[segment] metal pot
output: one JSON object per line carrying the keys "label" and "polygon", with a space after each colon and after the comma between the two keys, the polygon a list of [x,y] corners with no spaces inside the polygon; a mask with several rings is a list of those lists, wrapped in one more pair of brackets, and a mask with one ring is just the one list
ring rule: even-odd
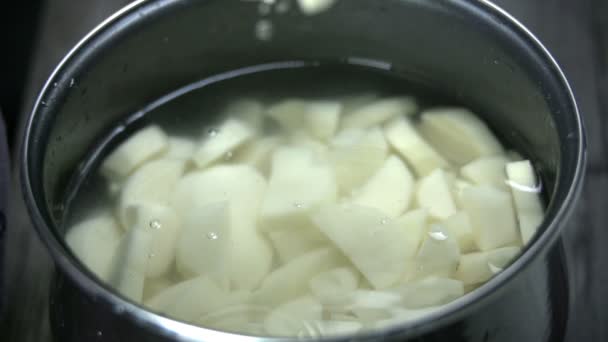
{"label": "metal pot", "polygon": [[[309,18],[292,8],[287,14],[268,16],[275,30],[270,40],[258,40],[254,33],[259,17],[257,1],[139,0],[120,11],[84,38],[64,59],[44,86],[27,125],[21,158],[22,185],[32,221],[58,266],[51,310],[53,329],[59,341],[155,341],[266,340],[195,327],[151,313],[119,296],[89,273],[65,246],[61,214],[67,183],[96,142],[124,117],[174,89],[228,70],[282,61],[328,61],[373,65],[425,87],[439,89],[480,112],[505,141],[537,162],[549,194],[547,216],[538,234],[519,259],[485,285],[420,321],[406,323],[393,329],[359,335],[356,340],[477,341],[557,341],[563,338],[571,297],[560,241],[560,232],[567,223],[581,189],[585,160],[584,128],[567,81],[551,56],[532,34],[499,8],[484,0],[342,0],[328,11]],[[334,340],[353,340],[353,336]]]}

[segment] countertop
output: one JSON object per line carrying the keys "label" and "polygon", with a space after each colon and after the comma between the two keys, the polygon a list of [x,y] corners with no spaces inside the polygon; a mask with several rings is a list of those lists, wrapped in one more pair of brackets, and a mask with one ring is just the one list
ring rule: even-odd
{"label": "countertop", "polygon": [[[574,269],[576,298],[568,326],[567,341],[608,341],[608,278],[608,230],[604,228],[608,220],[608,138],[604,134],[608,128],[608,19],[608,0],[495,0],[498,4],[527,26],[549,49],[563,68],[573,88],[581,111],[586,121],[589,140],[589,163],[585,187],[579,205],[581,209],[574,219],[579,224],[564,233],[564,243],[569,254],[569,268]],[[8,293],[8,318],[0,324],[0,341],[13,342],[40,342],[51,341],[48,322],[48,283],[53,270],[50,257],[34,233],[26,214],[14,178],[12,195],[9,205],[7,235],[7,257],[5,261],[6,281],[5,286]],[[23,107],[28,111],[35,95],[51,71],[69,49],[88,31],[117,9],[130,1],[124,0],[47,0],[42,15]]]}

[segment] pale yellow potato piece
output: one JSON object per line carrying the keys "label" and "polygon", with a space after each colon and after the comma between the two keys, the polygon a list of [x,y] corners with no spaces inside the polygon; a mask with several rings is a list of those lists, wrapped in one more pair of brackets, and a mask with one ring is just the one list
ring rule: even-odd
{"label": "pale yellow potato piece", "polygon": [[438,168],[447,168],[449,165],[445,158],[441,155],[420,136],[408,118],[404,117],[399,117],[387,123],[384,133],[388,142],[408,163],[414,170],[419,177],[425,176]]}
{"label": "pale yellow potato piece", "polygon": [[66,237],[66,242],[72,251],[85,266],[102,280],[108,280],[113,255],[121,239],[122,232],[113,216],[108,213],[104,213],[79,223],[68,230]]}
{"label": "pale yellow potato piece", "polygon": [[143,296],[143,300],[145,304],[149,300],[154,297],[161,292],[174,285],[175,283],[169,276],[165,276],[158,278],[147,278],[145,281]]}
{"label": "pale yellow potato piece", "polygon": [[457,209],[452,194],[449,178],[442,169],[437,169],[430,174],[419,181],[417,192],[417,200],[419,207],[427,209],[430,216],[439,220],[443,220],[456,213]]}
{"label": "pale yellow potato piece", "polygon": [[318,100],[316,101],[312,101],[307,104],[306,112],[304,118],[305,126],[310,135],[318,139],[326,141],[334,136],[338,128],[340,120],[340,115],[342,111],[342,104],[336,101],[330,101],[326,100],[324,101]]}
{"label": "pale yellow potato piece", "polygon": [[254,130],[245,123],[240,120],[232,118],[229,118],[216,129],[213,128],[206,131],[202,140],[194,153],[192,159],[199,168],[204,168],[220,159],[227,158],[236,152],[237,148],[254,137]]}
{"label": "pale yellow potato piece", "polygon": [[264,175],[268,176],[270,172],[270,163],[272,154],[276,148],[277,148],[284,142],[279,136],[269,136],[256,139],[245,145],[238,151],[233,160],[237,164],[245,164],[254,167]]}
{"label": "pale yellow potato piece", "polygon": [[401,116],[409,116],[414,114],[417,110],[417,105],[413,99],[409,97],[397,97],[393,98],[386,98],[377,100],[354,110],[350,113],[346,113],[342,121],[342,129],[365,129],[382,124],[390,119]]}
{"label": "pale yellow potato piece", "polygon": [[449,234],[454,236],[457,240],[462,253],[469,253],[477,250],[472,226],[468,214],[464,211],[458,211],[443,221],[442,224],[446,229]]}
{"label": "pale yellow potato piece", "polygon": [[520,253],[521,249],[520,247],[504,247],[488,251],[473,253],[462,255],[459,267],[455,275],[455,278],[460,280],[466,285],[472,285],[484,283],[496,274],[500,272]]}
{"label": "pale yellow potato piece", "polygon": [[499,156],[483,157],[476,159],[465,165],[459,170],[464,179],[478,185],[490,185],[500,189],[507,190],[505,166],[510,161],[503,155]]}
{"label": "pale yellow potato piece", "polygon": [[407,252],[406,257],[409,259],[413,258],[416,254],[420,246],[426,235],[428,222],[428,211],[425,209],[415,209],[407,212],[395,220],[395,222],[399,227],[405,231],[407,238],[406,242],[403,248]]}
{"label": "pale yellow potato piece", "polygon": [[490,186],[472,186],[463,190],[461,199],[464,210],[468,215],[472,226],[477,247],[482,251],[513,245],[521,245],[521,239],[510,194],[506,192]]}
{"label": "pale yellow potato piece", "polygon": [[381,168],[358,189],[354,193],[352,199],[352,203],[359,205],[378,209],[390,217],[394,218],[402,214],[409,206],[413,191],[414,179],[407,166],[398,157],[391,155],[385,161]]}
{"label": "pale yellow potato piece", "polygon": [[270,312],[272,310],[268,307],[260,305],[242,304],[236,304],[212,312],[204,315],[197,320],[196,324],[201,326],[207,328],[231,332],[243,332],[254,335],[261,336],[266,334],[263,322]]}
{"label": "pale yellow potato piece", "polygon": [[537,179],[535,171],[529,160],[513,162],[506,164],[506,171],[517,214],[520,233],[524,244],[528,243],[533,237],[543,220],[544,214],[543,206],[540,198],[541,186]]}
{"label": "pale yellow potato piece", "polygon": [[264,115],[264,106],[258,101],[251,99],[243,98],[230,102],[224,110],[222,116],[228,118],[233,118],[237,119],[246,125],[252,130],[259,133],[262,131],[265,116]]}
{"label": "pale yellow potato piece", "polygon": [[283,337],[291,337],[295,336],[304,337],[318,337],[314,335],[314,329],[310,329],[309,325],[313,322],[322,320],[323,307],[320,302],[312,296],[305,296],[282,304],[270,313],[264,321],[264,325],[266,332],[272,336]]}
{"label": "pale yellow potato piece", "polygon": [[196,142],[192,139],[181,137],[168,137],[168,148],[165,155],[163,157],[167,158],[171,158],[185,160],[189,160],[194,153],[196,146]]}
{"label": "pale yellow potato piece", "polygon": [[446,304],[464,295],[464,286],[462,281],[441,277],[431,277],[426,278],[399,286],[390,290],[399,293],[402,297],[401,305],[406,308],[411,309],[416,309],[441,305]]}
{"label": "pale yellow potato piece", "polygon": [[415,263],[416,267],[414,277],[418,278],[431,275],[436,276],[449,277],[454,274],[459,263],[461,254],[456,237],[450,234],[445,227],[437,224],[433,224],[429,228],[426,236],[421,245],[415,258]]}
{"label": "pale yellow potato piece", "polygon": [[320,273],[310,279],[309,283],[312,293],[323,303],[330,301],[334,298],[342,296],[346,293],[354,291],[358,288],[361,276],[359,272],[351,267],[341,267]]}
{"label": "pale yellow potato piece", "polygon": [[327,238],[312,223],[306,227],[285,228],[268,232],[268,236],[281,264],[286,264],[295,258],[313,250],[318,249],[328,244]]}
{"label": "pale yellow potato piece", "polygon": [[101,173],[109,180],[114,180],[119,181],[123,179],[143,163],[160,155],[165,152],[168,146],[168,137],[161,128],[155,125],[151,125],[144,128],[131,135],[129,138],[110,153],[103,162],[101,166]]}
{"label": "pale yellow potato piece", "polygon": [[419,128],[422,133],[441,154],[454,163],[458,165],[464,165],[478,158],[483,157],[503,154],[504,151],[500,143],[485,123],[469,110],[461,108],[436,108],[423,111],[421,118],[421,122]]}

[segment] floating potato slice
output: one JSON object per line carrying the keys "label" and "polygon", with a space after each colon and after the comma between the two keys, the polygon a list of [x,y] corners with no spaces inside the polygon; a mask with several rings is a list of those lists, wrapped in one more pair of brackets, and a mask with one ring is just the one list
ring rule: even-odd
{"label": "floating potato slice", "polygon": [[425,209],[417,209],[407,212],[395,220],[395,222],[399,227],[405,231],[407,238],[403,248],[406,252],[406,258],[409,259],[413,258],[416,254],[427,233],[428,216],[428,211]]}
{"label": "floating potato slice", "polygon": [[512,245],[520,245],[521,241],[510,194],[490,186],[472,186],[463,190],[461,198],[462,204],[465,211],[468,215],[472,226],[476,244],[481,251],[485,251],[501,247]]}
{"label": "floating potato slice", "polygon": [[125,182],[120,195],[118,207],[118,217],[124,229],[130,228],[126,221],[126,211],[128,207],[135,205],[144,203],[162,205],[167,205],[176,184],[184,172],[185,164],[183,160],[163,158],[149,162],[142,166],[131,176]]}
{"label": "floating potato slice", "polygon": [[389,144],[395,148],[414,170],[419,177],[425,176],[438,168],[446,168],[450,165],[439,153],[420,136],[408,118],[402,117],[393,120],[386,124],[384,133]]}
{"label": "floating potato slice", "polygon": [[180,137],[168,137],[168,148],[166,154],[162,157],[172,159],[189,160],[194,153],[196,146],[194,140],[188,138]]}
{"label": "floating potato slice", "polygon": [[134,229],[149,230],[148,234],[151,236],[149,251],[147,257],[146,277],[159,277],[169,272],[175,259],[175,248],[180,228],[180,221],[173,209],[167,206],[151,204],[139,204],[128,207],[126,211],[126,222],[130,230]]}
{"label": "floating potato slice", "polygon": [[448,159],[458,165],[463,165],[472,161],[478,158],[502,154],[504,152],[500,143],[485,123],[469,110],[460,108],[437,108],[423,111],[419,128],[422,133],[429,142]]}
{"label": "floating potato slice", "polygon": [[310,101],[307,106],[304,118],[305,127],[309,134],[318,139],[325,141],[333,137],[335,134],[338,128],[340,120],[340,115],[342,111],[342,104],[336,101]]}
{"label": "floating potato slice", "polygon": [[436,276],[449,277],[455,272],[459,262],[461,253],[456,238],[452,235],[442,226],[437,224],[433,224],[429,228],[427,235],[421,245],[415,258],[415,264],[416,266],[414,278],[418,278],[426,276]]}
{"label": "floating potato slice", "polygon": [[360,280],[360,273],[351,267],[340,267],[328,271],[322,272],[311,278],[309,282],[310,288],[315,297],[323,303],[330,303],[334,300],[343,296],[347,293],[354,291],[358,288]]}
{"label": "floating potato slice", "polygon": [[373,93],[363,93],[361,94],[353,95],[349,95],[340,97],[340,102],[341,100],[343,106],[342,111],[345,115],[348,115],[354,111],[375,101],[378,99],[378,95]]}
{"label": "floating potato slice", "polygon": [[417,106],[413,98],[407,97],[398,97],[394,98],[384,98],[358,108],[349,113],[345,114],[342,123],[342,129],[365,129],[382,124],[387,121],[396,117],[413,115],[417,110]]}
{"label": "floating potato slice", "polygon": [[504,156],[493,156],[491,157],[482,157],[472,161],[461,168],[460,172],[464,179],[478,185],[490,185],[500,189],[507,189],[505,167],[509,160]]}
{"label": "floating potato slice", "polygon": [[288,133],[300,130],[305,127],[304,120],[307,110],[307,101],[299,99],[286,99],[270,106],[267,108],[266,115],[273,119]]}
{"label": "floating potato slice", "polygon": [[430,277],[420,280],[405,284],[391,290],[400,294],[402,298],[402,306],[409,309],[416,309],[441,305],[446,304],[464,295],[464,286],[462,281],[440,277]]}
{"label": "floating potato slice", "polygon": [[542,190],[538,181],[532,164],[527,160],[514,162],[506,164],[506,171],[517,214],[521,236],[524,244],[528,243],[532,238],[543,220],[543,208],[539,194]]}
{"label": "floating potato slice", "polygon": [[472,285],[484,283],[496,274],[500,272],[520,253],[521,249],[520,247],[504,247],[488,251],[473,253],[462,255],[459,267],[455,275],[455,278],[460,280],[466,285]]}
{"label": "floating potato slice", "polygon": [[174,285],[174,281],[167,276],[164,276],[159,278],[147,278],[145,281],[143,296],[144,303],[149,302],[147,301],[159,294],[161,292],[165,290]]}
{"label": "floating potato slice", "polygon": [[295,258],[313,250],[321,248],[328,243],[328,242],[324,235],[319,231],[317,227],[311,224],[310,226],[306,227],[287,228],[269,232],[268,236],[272,244],[281,264],[286,264]]}
{"label": "floating potato slice", "polygon": [[418,205],[422,208],[426,208],[430,216],[439,220],[443,220],[456,213],[456,205],[452,197],[452,193],[448,177],[443,169],[436,169],[435,171],[420,180],[418,185],[417,196]]}
{"label": "floating potato slice", "polygon": [[383,319],[372,323],[371,328],[376,329],[384,329],[395,326],[404,324],[409,321],[417,320],[430,314],[438,310],[441,307],[427,307],[429,308],[415,309],[408,309],[398,308],[391,310],[389,318]]}
{"label": "floating potato slice", "polygon": [[311,278],[317,274],[347,264],[347,262],[341,254],[332,248],[326,247],[302,255],[294,259],[290,262],[276,269],[267,276],[263,281],[259,289],[254,295],[255,301],[267,305],[275,305],[304,294],[308,291],[308,283]]}
{"label": "floating potato slice", "polygon": [[396,222],[387,218],[386,215],[376,209],[349,204],[333,204],[321,208],[313,217],[313,221],[321,231],[351,260],[354,265],[376,289],[380,289],[392,286],[400,280],[407,268],[407,256],[412,252],[406,250],[408,238],[406,231],[400,228]]}
{"label": "floating potato slice", "polygon": [[235,153],[235,149],[254,137],[254,133],[253,129],[243,122],[236,119],[230,118],[223,122],[217,130],[213,129],[207,133],[194,153],[192,159],[199,168],[204,168],[221,158],[225,158]]}
{"label": "floating potato slice", "polygon": [[339,133],[330,143],[330,159],[336,174],[336,180],[339,188],[342,193],[349,194],[354,189],[360,186],[382,166],[388,153],[388,146],[381,130],[377,127],[373,127],[368,130],[346,130]]}
{"label": "floating potato slice", "polygon": [[303,131],[294,131],[289,137],[289,142],[291,143],[291,147],[307,149],[313,153],[314,159],[318,161],[325,162],[328,160],[329,148],[322,142],[311,136],[307,133]]}
{"label": "floating potato slice", "polygon": [[258,101],[251,99],[244,98],[233,101],[227,105],[223,112],[222,117],[231,118],[235,118],[246,125],[254,132],[261,132],[264,124],[264,106]]}
{"label": "floating potato slice", "polygon": [[168,138],[162,129],[155,125],[143,128],[132,135],[109,154],[103,162],[101,166],[101,173],[109,180],[119,181],[123,179],[139,166],[145,162],[153,158],[162,154],[168,148]]}
{"label": "floating potato slice", "polygon": [[315,329],[311,324],[322,319],[323,308],[320,302],[312,296],[305,296],[280,305],[267,316],[264,322],[264,326],[267,333],[273,336],[287,337],[291,336],[306,337],[315,337]]}
{"label": "floating potato slice", "polygon": [[467,188],[473,186],[473,184],[465,180],[458,178],[454,177],[452,180],[451,188],[453,197],[457,207],[461,209],[463,208],[462,199],[462,192]]}
{"label": "floating potato slice", "polygon": [[469,218],[467,213],[463,211],[459,211],[452,215],[442,222],[442,226],[444,226],[449,234],[455,237],[458,242],[460,249],[462,253],[468,253],[477,250],[472,226]]}
{"label": "floating potato slice", "polygon": [[352,203],[359,205],[378,209],[393,219],[403,213],[409,206],[413,191],[414,179],[406,165],[397,157],[392,155],[387,158],[382,166],[360,189],[356,190],[352,199]]}
{"label": "floating potato slice", "polygon": [[232,332],[243,332],[261,336],[266,334],[263,323],[266,317],[271,312],[270,308],[263,306],[247,304],[239,304],[220,309],[207,314],[198,319],[196,323],[203,327]]}
{"label": "floating potato slice", "polygon": [[113,216],[107,213],[86,220],[69,229],[65,238],[66,242],[73,252],[84,265],[102,280],[108,280],[113,255],[120,242],[122,231],[119,227]]}
{"label": "floating potato slice", "polygon": [[334,172],[326,163],[317,162],[314,157],[314,153],[304,148],[298,147],[282,147],[275,151],[272,161],[272,169],[267,192],[263,202],[260,216],[261,228],[271,230],[290,228],[295,229],[306,229],[310,226],[309,213],[321,206],[335,201],[337,194]]}
{"label": "floating potato slice", "polygon": [[256,170],[249,166],[222,165],[205,170],[191,173],[182,178],[177,184],[173,195],[172,206],[177,210],[181,217],[187,217],[192,211],[210,204],[222,202],[228,202],[230,206],[230,226],[231,230],[230,239],[231,248],[230,253],[230,264],[226,271],[233,287],[237,289],[254,289],[270,270],[272,259],[272,249],[268,242],[258,232],[256,225],[260,203],[266,191],[266,181]]}
{"label": "floating potato slice", "polygon": [[235,156],[234,161],[235,163],[249,165],[256,168],[258,170],[264,175],[269,175],[270,171],[270,162],[272,154],[276,148],[277,148],[284,142],[279,136],[269,136],[254,140],[242,147]]}

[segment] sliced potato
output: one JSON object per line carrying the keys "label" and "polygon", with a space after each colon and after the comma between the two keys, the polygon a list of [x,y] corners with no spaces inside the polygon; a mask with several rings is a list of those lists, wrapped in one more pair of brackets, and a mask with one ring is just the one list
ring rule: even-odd
{"label": "sliced potato", "polygon": [[161,292],[165,290],[174,285],[174,281],[166,276],[158,278],[147,278],[145,281],[143,296],[143,302],[146,303],[152,298],[159,294]]}
{"label": "sliced potato", "polygon": [[134,229],[149,230],[148,234],[151,235],[146,272],[146,277],[160,277],[170,271],[175,259],[175,247],[180,227],[180,222],[174,210],[171,207],[152,204],[140,204],[128,207],[126,212],[127,224],[130,230]]}
{"label": "sliced potato", "polygon": [[478,158],[502,154],[504,151],[500,143],[485,123],[469,110],[461,108],[435,108],[423,112],[421,118],[420,131],[431,143],[444,156],[457,165],[464,165]]}
{"label": "sliced potato", "polygon": [[386,160],[381,168],[359,189],[355,191],[352,200],[354,204],[378,209],[393,219],[403,213],[409,206],[413,191],[414,179],[406,165],[397,157],[390,155]]}
{"label": "sliced potato", "polygon": [[121,239],[122,231],[113,217],[109,213],[105,213],[86,220],[69,229],[65,238],[68,245],[81,262],[85,265],[96,275],[101,279],[107,281],[109,276],[113,254],[117,247]]}
{"label": "sliced potato", "polygon": [[289,137],[289,142],[291,143],[291,147],[300,148],[306,149],[312,152],[315,160],[325,162],[328,160],[329,150],[328,146],[324,143],[317,139],[311,136],[305,131],[298,130],[293,132]]}
{"label": "sliced potato", "polygon": [[229,118],[217,129],[212,129],[206,133],[198,148],[196,150],[192,158],[199,168],[204,168],[208,166],[219,159],[225,158],[232,155],[238,147],[254,137],[254,132],[252,128],[240,120]]}
{"label": "sliced potato", "polygon": [[521,245],[521,241],[513,207],[511,197],[508,193],[489,186],[472,186],[463,190],[461,199],[463,206],[469,217],[473,229],[476,245],[481,251],[485,251],[501,247],[512,245]]}
{"label": "sliced potato", "polygon": [[393,285],[405,274],[407,263],[407,255],[412,252],[405,250],[408,238],[405,230],[400,228],[395,221],[388,219],[386,215],[376,209],[350,204],[335,204],[324,207],[313,215],[313,221],[326,236],[352,261],[355,266],[375,288],[380,289]]}
{"label": "sliced potato", "polygon": [[254,132],[261,132],[264,124],[264,106],[258,101],[252,99],[242,98],[234,101],[228,104],[224,110],[222,116],[228,118],[236,118],[246,125]]}
{"label": "sliced potato", "polygon": [[115,149],[111,154],[106,157],[101,166],[101,173],[109,180],[119,181],[123,179],[144,162],[162,154],[168,148],[168,138],[162,129],[156,125],[152,125],[144,128],[138,131]]}
{"label": "sliced potato", "polygon": [[243,304],[236,304],[212,312],[204,315],[197,320],[197,324],[206,328],[212,328],[218,330],[233,332],[242,332],[262,336],[266,334],[263,323],[265,319],[272,310],[268,307],[259,305]]}
{"label": "sliced potato", "polygon": [[416,271],[414,277],[418,278],[432,275],[434,276],[449,277],[454,274],[459,263],[461,253],[456,238],[452,235],[443,226],[436,224],[432,224],[429,228],[426,236],[415,258]]}
{"label": "sliced potato", "polygon": [[448,162],[430,145],[420,136],[408,118],[401,117],[393,120],[388,123],[385,128],[385,135],[387,140],[411,166],[419,177],[425,176],[438,168],[445,168],[449,166]]}
{"label": "sliced potato", "polygon": [[330,159],[336,174],[336,178],[340,191],[345,194],[349,194],[354,189],[360,186],[382,166],[388,152],[388,146],[381,130],[377,127],[373,127],[368,130],[346,130],[339,133],[330,143]]}
{"label": "sliced potato", "polygon": [[393,118],[401,116],[409,116],[414,114],[417,110],[417,105],[413,98],[407,97],[397,97],[393,98],[388,98],[380,99],[356,109],[354,111],[345,114],[342,123],[342,129],[366,129],[383,123]]}
{"label": "sliced potato", "polygon": [[505,247],[483,252],[473,253],[462,255],[460,263],[455,278],[460,280],[466,285],[471,285],[480,284],[488,280],[497,273],[501,272],[521,251],[521,247]]}
{"label": "sliced potato", "polygon": [[254,140],[242,147],[235,156],[234,161],[236,163],[245,164],[254,167],[264,175],[268,176],[270,172],[270,162],[272,154],[276,148],[280,146],[283,141],[279,136],[269,136]]}
{"label": "sliced potato", "polygon": [[467,213],[463,211],[458,211],[443,221],[442,224],[446,229],[449,234],[454,236],[458,242],[460,249],[462,253],[468,253],[477,250],[477,247],[475,243],[475,239],[472,226],[469,218]]}
{"label": "sliced potato", "polygon": [[194,153],[196,146],[194,140],[188,138],[180,137],[168,137],[168,148],[166,153],[163,157],[171,159],[171,158],[185,160],[189,160]]}
{"label": "sliced potato", "polygon": [[322,317],[323,308],[320,302],[313,297],[309,296],[305,296],[280,305],[268,315],[264,322],[264,326],[267,333],[273,336],[277,336],[286,337],[290,336],[311,337],[317,336],[309,325],[313,322],[321,321]]}
{"label": "sliced potato", "polygon": [[304,120],[307,110],[307,102],[300,99],[287,99],[278,102],[268,107],[266,114],[280,125],[282,129],[289,133],[295,131],[299,130],[305,127]]}
{"label": "sliced potato", "polygon": [[462,199],[462,192],[467,188],[473,186],[473,184],[465,180],[458,178],[454,177],[452,180],[451,188],[453,197],[456,204],[458,208],[462,209],[463,208]]}
{"label": "sliced potato", "polygon": [[501,156],[482,157],[474,160],[461,168],[460,172],[465,179],[477,185],[490,185],[500,189],[505,189],[506,191],[507,186],[505,182],[506,180],[505,166],[509,161],[505,156],[499,155]]}
{"label": "sliced potato", "polygon": [[418,185],[417,196],[418,205],[422,208],[427,209],[430,216],[436,219],[443,220],[456,213],[456,205],[452,196],[452,193],[448,177],[443,169],[436,169],[435,171],[420,180]]}
{"label": "sliced potato", "polygon": [[309,213],[315,210],[324,204],[335,201],[337,194],[335,178],[333,171],[327,164],[316,161],[311,151],[300,147],[282,147],[275,151],[272,161],[272,169],[267,192],[263,202],[260,216],[261,228],[269,230],[284,229],[288,227],[295,229],[305,229],[310,226]]}
{"label": "sliced potato", "polygon": [[356,290],[359,286],[360,276],[359,272],[351,267],[340,267],[328,271],[322,272],[311,278],[309,282],[312,293],[323,303],[330,302],[337,297],[343,296],[346,293]]}
{"label": "sliced potato", "polygon": [[404,230],[407,237],[406,243],[403,248],[406,252],[406,257],[409,259],[415,256],[421,244],[425,237],[427,231],[428,217],[428,211],[425,209],[416,209],[407,212],[395,220],[395,222],[400,228]]}
{"label": "sliced potato", "polygon": [[310,101],[307,105],[304,121],[307,131],[315,138],[326,141],[334,136],[338,128],[340,117],[342,110],[342,104],[336,101]]}
{"label": "sliced potato", "polygon": [[544,216],[542,203],[539,195],[542,190],[537,179],[534,169],[529,160],[513,162],[506,164],[506,171],[517,214],[521,236],[524,244],[529,242],[542,222]]}
{"label": "sliced potato", "polygon": [[347,262],[342,255],[332,248],[325,247],[302,255],[294,259],[290,262],[276,269],[265,278],[258,291],[254,294],[254,298],[257,303],[262,303],[266,305],[274,305],[279,304],[301,295],[307,293],[309,280],[315,275],[333,268],[344,266]]}
{"label": "sliced potato", "polygon": [[392,290],[398,292],[402,297],[402,304],[405,308],[414,309],[436,306],[446,304],[464,295],[464,286],[462,281],[447,278],[437,277],[429,277],[423,279],[402,285]]}
{"label": "sliced potato", "polygon": [[312,224],[310,226],[306,227],[285,228],[269,232],[268,236],[272,244],[281,264],[285,264],[297,257],[313,250],[318,249],[328,244],[328,241],[324,235],[319,231],[317,227]]}

